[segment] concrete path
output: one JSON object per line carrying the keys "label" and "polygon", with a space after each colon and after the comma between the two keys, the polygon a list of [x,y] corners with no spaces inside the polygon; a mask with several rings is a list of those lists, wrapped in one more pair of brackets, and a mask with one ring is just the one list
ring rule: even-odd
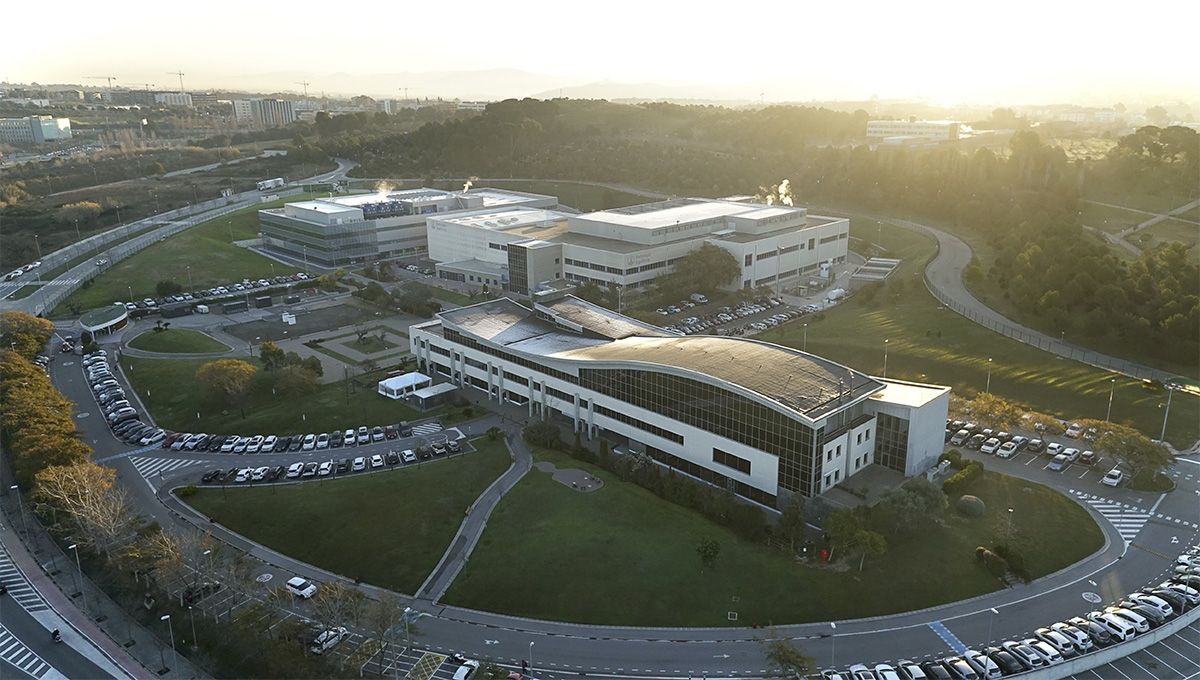
{"label": "concrete path", "polygon": [[1115,233],[1109,233],[1096,228],[1084,225],[1084,229],[1098,234],[1108,242],[1129,251],[1136,256],[1140,256],[1144,250],[1128,241],[1128,237],[1167,219],[1176,219],[1200,227],[1200,223],[1178,216],[1200,205],[1200,199],[1196,199],[1165,213],[1156,213],[1098,201],[1084,200],[1088,203],[1151,216],[1149,219]]}

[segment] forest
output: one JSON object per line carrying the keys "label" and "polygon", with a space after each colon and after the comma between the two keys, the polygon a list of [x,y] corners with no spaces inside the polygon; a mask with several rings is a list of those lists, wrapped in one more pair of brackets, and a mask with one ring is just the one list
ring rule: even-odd
{"label": "forest", "polygon": [[1060,148],[1044,144],[1035,130],[1016,131],[1005,150],[980,149],[968,154],[951,146],[926,149],[870,148],[862,143],[867,114],[797,106],[774,106],[753,110],[666,104],[620,105],[602,101],[510,100],[490,105],[483,114],[469,119],[429,123],[408,134],[347,133],[318,142],[326,153],[359,161],[358,175],[366,177],[508,177],[606,181],[685,195],[716,196],[750,193],[788,177],[799,201],[915,217],[982,236],[994,253],[967,271],[970,283],[996,288],[1018,308],[1018,321],[1078,337],[1112,337],[1151,356],[1195,368],[1200,349],[1200,272],[1182,245],[1168,244],[1127,262],[1084,233],[1079,222],[1080,198],[1090,187],[1195,195],[1200,179],[1197,132],[1187,128],[1145,126],[1122,139],[1102,160],[1072,162]]}

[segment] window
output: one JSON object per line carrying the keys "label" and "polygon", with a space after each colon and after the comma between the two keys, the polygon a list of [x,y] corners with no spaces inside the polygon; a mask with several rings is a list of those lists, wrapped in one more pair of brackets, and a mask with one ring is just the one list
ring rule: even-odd
{"label": "window", "polygon": [[810,250],[814,249],[815,245],[815,238],[809,238],[808,240],[808,244],[807,248]]}
{"label": "window", "polygon": [[832,450],[827,450],[826,453],[826,462],[832,462],[833,452]]}
{"label": "window", "polygon": [[753,254],[746,254],[744,258],[744,266],[751,266],[753,259]]}
{"label": "window", "polygon": [[751,461],[718,449],[713,448],[712,461],[737,470],[745,474],[750,474],[751,470]]}
{"label": "window", "polygon": [[864,439],[868,441],[870,440],[871,433],[870,429],[868,429],[864,431]]}
{"label": "window", "polygon": [[831,484],[831,475],[827,474],[824,478],[824,485],[827,489]]}
{"label": "window", "polygon": [[840,457],[842,452],[842,448],[840,444],[836,446],[835,453],[835,457]]}
{"label": "window", "polygon": [[861,432],[856,435],[856,444],[861,444],[862,442],[863,437]]}

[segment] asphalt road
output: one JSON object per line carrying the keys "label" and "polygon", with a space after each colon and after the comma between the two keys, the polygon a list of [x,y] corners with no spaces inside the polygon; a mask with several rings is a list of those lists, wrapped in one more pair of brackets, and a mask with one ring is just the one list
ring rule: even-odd
{"label": "asphalt road", "polygon": [[[1049,485],[1069,495],[1093,511],[1109,542],[1104,549],[1088,560],[1031,584],[928,610],[854,621],[778,626],[773,632],[793,639],[822,666],[870,663],[948,655],[965,645],[974,649],[991,642],[1027,636],[1032,629],[1092,610],[1095,597],[1106,603],[1145,585],[1161,581],[1182,547],[1197,541],[1200,506],[1200,463],[1181,461],[1172,471],[1180,488],[1170,494],[1149,494],[1099,485],[1106,461],[1092,468],[1073,466],[1058,474],[1044,468],[1048,459],[1022,454],[1007,462],[987,455],[990,468]],[[538,677],[557,678],[578,674],[636,676],[755,676],[766,670],[762,640],[768,632],[743,628],[709,629],[658,629],[593,626],[530,620],[472,611],[419,600],[413,606],[430,615],[421,620],[420,646],[437,651],[458,651],[515,665],[526,656],[533,641]],[[206,469],[250,465],[251,460],[262,465],[343,457],[364,449],[254,456],[151,450],[125,456],[131,449],[113,438],[97,415],[76,357],[57,355],[50,372],[66,396],[81,405],[75,417],[85,440],[95,448],[97,457],[114,466],[139,508],[166,526],[188,521],[187,511],[172,511],[161,502],[158,489],[194,481]],[[325,581],[333,576],[260,547],[249,546],[263,562],[260,571],[282,579],[297,573]],[[132,459],[161,459],[160,469],[188,460],[201,460],[144,477]],[[404,448],[405,442],[376,443],[378,449]]]}

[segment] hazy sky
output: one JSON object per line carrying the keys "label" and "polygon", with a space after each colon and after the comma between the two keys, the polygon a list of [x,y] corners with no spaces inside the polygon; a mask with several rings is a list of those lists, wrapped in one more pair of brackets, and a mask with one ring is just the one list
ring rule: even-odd
{"label": "hazy sky", "polygon": [[[1001,3],[927,2],[918,0],[745,3],[731,2],[628,0],[534,2],[519,0],[330,3],[305,0],[286,2],[155,2],[59,0],[53,13],[71,19],[25,28],[13,21],[0,34],[0,80],[102,84],[84,77],[112,75],[125,87],[178,87],[178,79],[166,72],[183,69],[187,88],[300,90],[295,81],[310,80],[309,92],[389,94],[420,80],[404,73],[512,68],[553,77],[513,83],[513,96],[600,80],[720,86],[731,94],[765,93],[766,99],[916,97],[938,102],[1042,102],[1147,95],[1195,100],[1200,93],[1200,65],[1194,35],[1200,20],[1200,2],[1149,0],[1137,2],[1017,0]],[[465,96],[471,92],[412,92],[420,96]]]}

